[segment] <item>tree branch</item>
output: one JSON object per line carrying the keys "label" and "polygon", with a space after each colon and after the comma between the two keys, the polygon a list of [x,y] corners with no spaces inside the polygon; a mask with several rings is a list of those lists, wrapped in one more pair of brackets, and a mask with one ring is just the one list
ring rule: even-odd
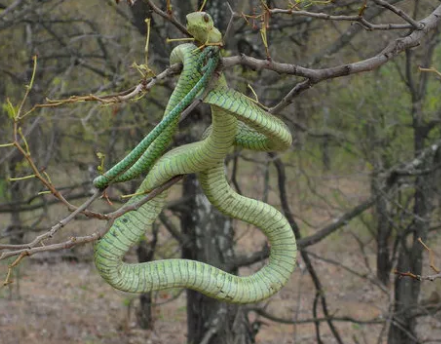
{"label": "tree branch", "polygon": [[314,318],[298,320],[293,320],[289,319],[281,318],[269,313],[261,308],[255,307],[251,307],[246,309],[248,311],[254,312],[259,315],[264,317],[272,321],[285,324],[307,324],[315,322],[323,322],[331,320],[333,321],[348,322],[359,324],[381,324],[385,322],[385,319],[381,318],[377,318],[366,320],[362,320],[354,318],[347,316],[334,316],[319,318]]}
{"label": "tree branch", "polygon": [[0,256],[0,260],[2,260],[12,256],[30,256],[38,252],[59,250],[65,248],[69,248],[84,243],[94,241],[100,238],[109,230],[115,219],[126,213],[137,209],[182,179],[184,176],[176,176],[157,188],[153,190],[145,197],[135,203],[127,204],[116,211],[102,216],[108,220],[108,223],[103,231],[99,233],[94,233],[88,236],[78,238],[74,237],[65,242],[37,247],[35,247],[43,242],[43,240],[52,238],[54,234],[72,220],[77,215],[83,211],[95,200],[100,196],[100,191],[97,190],[92,197],[91,197],[71,214],[64,219],[60,221],[47,232],[39,236],[30,243],[23,245],[0,245],[0,249],[12,249],[11,251],[3,252]]}
{"label": "tree branch", "polygon": [[404,37],[396,39],[391,42],[378,54],[370,58],[356,62],[328,68],[318,69],[314,69],[291,64],[277,62],[270,60],[261,60],[245,55],[223,58],[222,62],[225,69],[239,64],[244,65],[256,70],[269,69],[281,74],[285,74],[296,75],[307,79],[297,84],[282,101],[270,110],[271,113],[277,113],[290,104],[291,99],[314,85],[325,80],[359,73],[373,70],[381,66],[404,51],[419,45],[421,41],[429,32],[437,27],[441,21],[441,4],[429,16],[418,22],[418,26],[424,28],[415,30],[408,35]]}

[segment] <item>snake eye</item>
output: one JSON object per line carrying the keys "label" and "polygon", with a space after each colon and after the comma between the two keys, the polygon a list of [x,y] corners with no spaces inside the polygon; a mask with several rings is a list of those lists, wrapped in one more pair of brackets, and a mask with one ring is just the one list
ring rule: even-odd
{"label": "snake eye", "polygon": [[207,24],[209,22],[209,18],[210,19],[208,14],[206,12],[203,17],[204,20]]}

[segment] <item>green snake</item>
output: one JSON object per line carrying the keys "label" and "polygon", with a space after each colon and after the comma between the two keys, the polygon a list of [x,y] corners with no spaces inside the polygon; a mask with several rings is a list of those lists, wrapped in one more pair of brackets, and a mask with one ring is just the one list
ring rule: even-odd
{"label": "green snake", "polygon": [[[123,258],[130,247],[136,244],[152,226],[164,205],[167,195],[166,190],[138,209],[127,213],[117,218],[110,229],[95,245],[95,264],[102,277],[115,288],[126,292],[139,293],[170,288],[189,288],[219,300],[234,303],[249,303],[264,300],[278,291],[287,283],[295,266],[297,247],[291,227],[283,215],[275,208],[265,203],[239,195],[230,187],[226,178],[224,163],[226,156],[236,146],[257,151],[280,151],[288,148],[292,141],[290,132],[282,121],[263,110],[247,97],[228,87],[224,77],[221,73],[213,82],[211,89],[203,101],[211,106],[212,123],[203,140],[175,148],[161,156],[149,158],[154,162],[142,163],[149,172],[136,193],[145,193],[163,184],[175,176],[196,173],[203,191],[210,202],[225,215],[247,222],[260,228],[268,238],[272,250],[266,266],[250,276],[235,276],[205,263],[182,259],[169,259],[136,264],[124,263]],[[201,55],[205,53],[192,44],[181,44],[171,53],[171,63],[183,62],[183,70],[165,111],[164,119],[177,107],[203,76],[200,67]],[[207,45],[221,42],[221,34],[214,26],[210,16],[202,11],[187,15],[187,29],[200,44]],[[177,119],[170,122],[143,154],[147,157],[151,154],[162,155],[177,124]],[[104,186],[111,181],[119,181],[121,175],[116,174],[95,184]],[[129,202],[138,202],[144,196],[134,196]],[[122,175],[127,173],[130,169],[125,166]],[[212,61],[216,62],[216,58],[210,58],[208,63]]]}
{"label": "green snake", "polygon": [[[145,171],[150,169],[153,164],[163,152],[171,140],[176,128],[180,114],[195,98],[198,93],[206,88],[211,76],[212,76],[219,60],[219,55],[214,55],[208,62],[203,75],[188,92],[184,92],[184,88],[183,84],[192,85],[199,75],[199,71],[204,58],[214,51],[207,48],[202,54],[194,54],[197,58],[196,63],[188,64],[184,64],[183,73],[186,77],[181,78],[166,108],[165,115],[162,121],[134,148],[130,154],[108,171],[94,180],[94,186],[100,189],[104,189],[111,183],[121,182],[133,179],[137,177]],[[172,52],[171,61],[182,61],[181,51],[176,49]]]}

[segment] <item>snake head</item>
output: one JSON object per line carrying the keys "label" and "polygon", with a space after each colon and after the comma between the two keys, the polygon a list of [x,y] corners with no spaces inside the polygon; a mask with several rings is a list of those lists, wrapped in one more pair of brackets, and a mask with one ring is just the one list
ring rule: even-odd
{"label": "snake head", "polygon": [[218,43],[222,43],[222,36],[220,32],[214,25],[212,17],[208,13],[204,12],[196,12],[188,14],[186,17],[187,21],[187,29],[190,34],[194,37],[197,42],[201,44]]}

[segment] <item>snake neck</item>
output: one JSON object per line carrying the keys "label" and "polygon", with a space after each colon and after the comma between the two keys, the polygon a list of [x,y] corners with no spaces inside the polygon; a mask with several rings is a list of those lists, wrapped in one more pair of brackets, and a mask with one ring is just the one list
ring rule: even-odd
{"label": "snake neck", "polygon": [[182,63],[183,67],[182,71],[175,88],[170,98],[165,110],[164,116],[168,114],[185,96],[193,87],[201,77],[201,73],[198,69],[197,63],[200,52],[196,50],[198,48],[193,44],[188,43],[180,45],[174,48],[170,56],[170,64]]}
{"label": "snake neck", "polygon": [[184,174],[197,173],[211,168],[220,162],[223,162],[227,154],[231,151],[237,132],[237,119],[222,108],[212,107],[212,124],[204,140],[181,146],[174,149],[163,155],[155,164],[141,185],[140,190],[144,191],[148,191],[163,184],[175,176]]}
{"label": "snake neck", "polygon": [[[215,107],[211,107],[212,117],[212,124],[209,130],[209,134],[204,141],[208,152],[215,154],[218,160],[223,160],[230,151],[233,146],[234,141],[237,133],[238,124],[238,120],[233,116],[223,109]],[[211,149],[211,146],[217,147],[219,148],[215,150]]]}

